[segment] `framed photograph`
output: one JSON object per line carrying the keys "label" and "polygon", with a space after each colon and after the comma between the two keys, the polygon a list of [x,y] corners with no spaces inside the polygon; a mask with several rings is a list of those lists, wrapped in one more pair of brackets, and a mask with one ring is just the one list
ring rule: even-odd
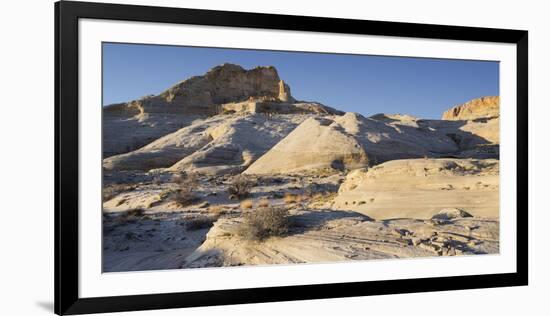
{"label": "framed photograph", "polygon": [[527,285],[527,226],[527,31],[173,8],[63,1],[55,3],[56,43],[56,116],[55,312],[60,315],[374,295]]}

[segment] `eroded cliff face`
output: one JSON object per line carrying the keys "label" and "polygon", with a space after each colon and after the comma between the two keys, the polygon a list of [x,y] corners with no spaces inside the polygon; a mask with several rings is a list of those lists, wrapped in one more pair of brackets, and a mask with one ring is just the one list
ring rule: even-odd
{"label": "eroded cliff face", "polygon": [[443,113],[442,118],[444,120],[472,120],[484,118],[494,118],[499,117],[499,104],[500,104],[498,96],[488,96],[475,99],[461,105],[456,106]]}
{"label": "eroded cliff face", "polygon": [[[276,70],[273,66],[259,67],[248,70],[233,64],[224,64],[210,69],[205,75],[192,77],[175,85],[156,96],[149,96],[123,104],[112,105],[105,108],[107,112],[119,112],[125,109],[133,114],[146,113],[204,114],[211,114],[215,109],[214,105],[220,105],[225,103],[243,101],[250,98],[263,97],[278,99],[282,83]],[[291,98],[289,88],[283,96],[287,100]]]}

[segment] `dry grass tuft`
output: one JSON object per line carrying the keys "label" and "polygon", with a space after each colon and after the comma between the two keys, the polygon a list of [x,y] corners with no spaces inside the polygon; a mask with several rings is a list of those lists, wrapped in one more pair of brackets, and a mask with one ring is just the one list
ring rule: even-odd
{"label": "dry grass tuft", "polygon": [[213,215],[218,216],[224,213],[224,208],[218,205],[216,205],[208,207],[208,212]]}
{"label": "dry grass tuft", "polygon": [[195,192],[198,186],[198,178],[196,174],[192,173],[182,173],[174,177],[174,182],[178,184],[178,189],[174,192],[173,197],[174,201],[178,203],[181,206],[186,206],[196,201],[197,197],[195,196]]}
{"label": "dry grass tuft", "polygon": [[318,192],[311,197],[309,206],[321,206],[326,203],[332,203],[337,194],[336,192]]}
{"label": "dry grass tuft", "polygon": [[227,190],[229,194],[234,195],[238,198],[240,199],[245,197],[249,195],[251,189],[254,185],[254,182],[246,176],[241,174],[241,175],[234,176]]}
{"label": "dry grass tuft", "polygon": [[131,209],[125,212],[121,213],[120,214],[117,218],[119,222],[131,222],[141,218],[144,216],[144,210],[140,208],[135,208],[137,209]]}
{"label": "dry grass tuft", "polygon": [[270,205],[270,201],[269,200],[265,198],[261,198],[258,203],[258,206],[261,207],[268,207]]}
{"label": "dry grass tuft", "polygon": [[217,219],[216,217],[208,216],[196,216],[194,217],[190,217],[183,219],[185,220],[185,224],[186,230],[191,231],[210,228]]}
{"label": "dry grass tuft", "polygon": [[286,192],[283,199],[286,204],[289,204],[298,203],[302,201],[302,196],[297,194],[287,193]]}
{"label": "dry grass tuft", "polygon": [[240,203],[240,207],[243,209],[251,209],[253,206],[253,201],[248,199],[246,200],[245,200]]}
{"label": "dry grass tuft", "polygon": [[263,208],[259,208],[253,211],[247,212],[244,215],[244,221],[239,232],[244,238],[251,240],[261,240],[275,236],[283,236],[287,234],[289,229],[289,213],[286,208],[276,207],[265,207]]}
{"label": "dry grass tuft", "polygon": [[134,190],[138,187],[137,186],[133,184],[111,184],[113,185],[104,186],[102,190],[103,202],[110,200],[115,197],[121,193]]}

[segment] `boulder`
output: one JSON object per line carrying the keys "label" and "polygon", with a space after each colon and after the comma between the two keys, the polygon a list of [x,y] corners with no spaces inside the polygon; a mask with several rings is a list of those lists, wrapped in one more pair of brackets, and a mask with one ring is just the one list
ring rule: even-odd
{"label": "boulder", "polygon": [[460,218],[473,217],[471,214],[459,208],[445,208],[432,216],[431,219],[434,220],[439,220],[446,221]]}

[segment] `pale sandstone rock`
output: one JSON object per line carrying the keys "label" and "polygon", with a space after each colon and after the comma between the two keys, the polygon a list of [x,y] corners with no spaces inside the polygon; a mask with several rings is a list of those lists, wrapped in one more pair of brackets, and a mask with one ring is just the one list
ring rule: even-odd
{"label": "pale sandstone rock", "polygon": [[480,118],[490,118],[499,116],[499,96],[488,96],[472,100],[468,102],[461,105],[456,106],[443,113],[442,118],[444,120],[474,120]]}
{"label": "pale sandstone rock", "polygon": [[285,84],[283,80],[280,80],[279,83],[279,92],[278,99],[283,102],[291,102],[295,100],[291,97],[290,88],[287,84]]}
{"label": "pale sandstone rock", "polygon": [[338,125],[333,125],[334,121],[322,118],[309,118],[288,135],[288,136],[272,148],[244,172],[248,174],[281,173],[295,172],[310,169],[323,169],[328,168],[343,169],[354,169],[368,164],[368,157],[355,138],[340,130]]}
{"label": "pale sandstone rock", "polygon": [[[420,257],[446,256],[463,254],[498,253],[499,249],[498,236],[498,221],[473,218],[460,219],[443,226],[432,226],[422,221],[407,219],[398,219],[381,222],[372,220],[360,214],[353,212],[316,210],[293,212],[290,221],[298,227],[292,227],[286,236],[269,238],[260,242],[254,242],[242,237],[239,233],[242,223],[240,218],[223,218],[218,220],[207,234],[205,242],[196,250],[185,258],[182,268],[193,268],[215,266],[230,266],[325,262],[353,260],[388,259]],[[479,233],[470,237],[477,242],[468,245],[458,240],[452,240],[453,236],[464,234],[464,225],[475,225],[479,226]],[[415,236],[397,236],[393,231],[404,228]],[[427,238],[435,233],[445,241],[431,241]]]}
{"label": "pale sandstone rock", "polygon": [[450,208],[464,209],[476,217],[498,217],[499,211],[499,161],[492,159],[481,160],[471,159],[407,159],[390,161],[368,169],[361,169],[350,172],[340,188],[333,207],[337,209],[356,211],[376,219],[401,218],[411,218],[428,219],[443,209]]}
{"label": "pale sandstone rock", "polygon": [[[470,137],[469,133],[459,130],[459,124],[452,122],[455,126],[446,125],[433,128],[434,122],[414,118],[410,116],[390,115],[377,115],[369,118],[353,113],[347,113],[341,116],[326,117],[322,119],[311,119],[305,122],[262,157],[250,166],[245,172],[250,174],[281,173],[295,172],[299,170],[331,168],[336,169],[354,169],[395,159],[422,157],[439,157],[453,155],[459,155],[462,149],[448,134],[452,132],[460,135],[465,139],[472,139],[469,145],[474,144],[473,140],[477,141],[477,137]],[[487,143],[487,141],[480,139],[477,143]]]}
{"label": "pale sandstone rock", "polygon": [[473,216],[464,210],[459,208],[447,208],[440,211],[432,216],[431,219],[440,220],[450,220],[460,218],[473,217]]}
{"label": "pale sandstone rock", "polygon": [[206,131],[213,140],[190,155],[183,158],[168,169],[172,171],[189,171],[210,174],[219,174],[240,172],[265,153],[308,117],[304,115],[280,115],[269,117],[262,115],[236,115],[211,128]]}
{"label": "pale sandstone rock", "polygon": [[267,151],[308,117],[307,115],[278,115],[270,117],[263,115],[220,115],[202,120],[197,120],[190,125],[163,137],[137,150],[125,154],[117,155],[104,159],[103,165],[106,170],[149,170],[159,168],[168,168],[172,171],[193,171],[214,174],[241,171]]}

